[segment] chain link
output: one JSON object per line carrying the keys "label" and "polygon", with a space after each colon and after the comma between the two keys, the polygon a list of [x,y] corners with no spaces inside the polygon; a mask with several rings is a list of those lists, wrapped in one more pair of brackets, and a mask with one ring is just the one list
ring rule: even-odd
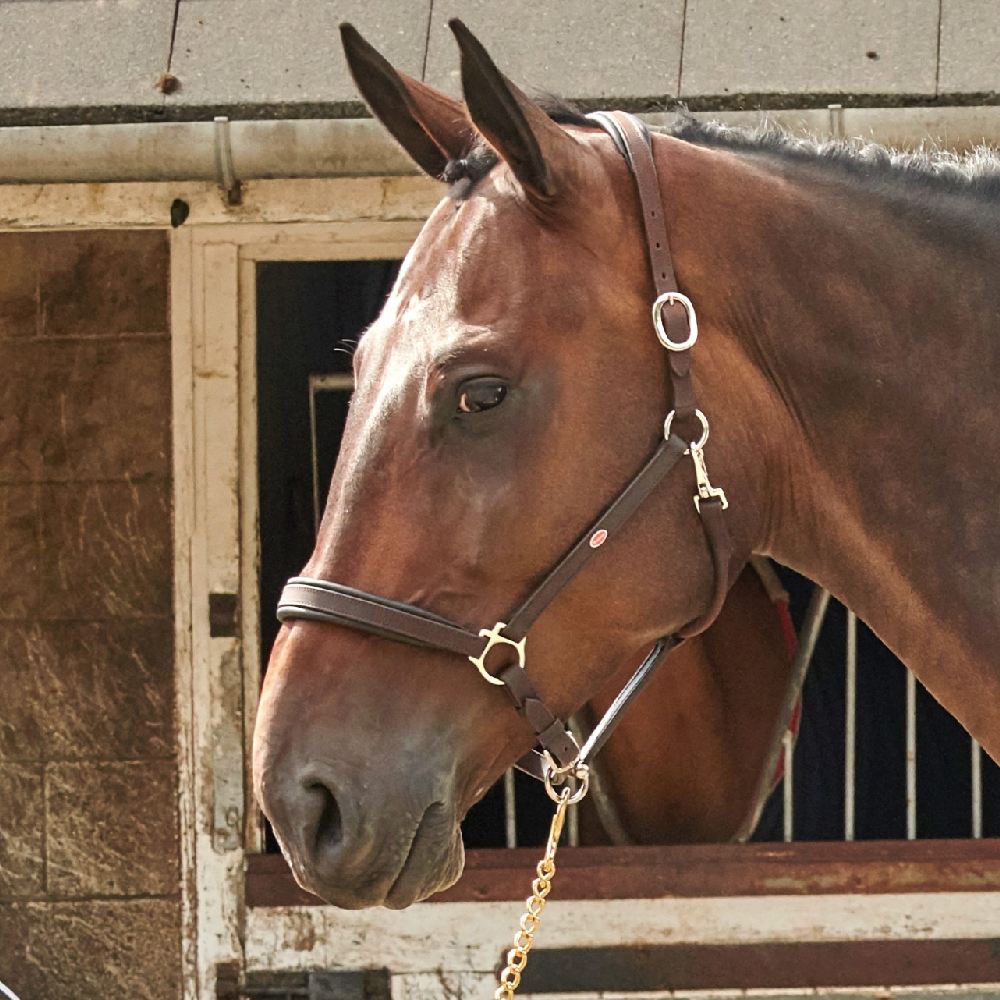
{"label": "chain link", "polygon": [[555,858],[567,811],[573,797],[573,788],[565,787],[560,794],[550,828],[545,853],[536,868],[536,877],[532,883],[532,891],[526,902],[526,909],[519,922],[519,929],[514,938],[514,947],[508,951],[506,965],[499,977],[499,984],[493,1000],[514,1000],[528,957],[556,871]]}

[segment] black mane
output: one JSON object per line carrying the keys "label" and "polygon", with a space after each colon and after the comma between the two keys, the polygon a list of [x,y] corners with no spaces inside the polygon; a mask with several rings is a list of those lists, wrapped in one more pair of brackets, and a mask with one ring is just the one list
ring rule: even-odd
{"label": "black mane", "polygon": [[827,166],[862,181],[966,194],[993,202],[1000,201],[1000,157],[994,149],[984,146],[978,147],[965,154],[931,148],[909,151],[895,150],[874,142],[857,139],[818,139],[795,136],[776,124],[765,120],[759,126],[752,128],[726,126],[715,122],[702,122],[682,112],[675,121],[662,131],[684,141],[703,146],[769,154],[786,161]]}
{"label": "black mane", "polygon": [[[815,139],[796,136],[766,119],[757,128],[737,127],[702,121],[681,109],[674,122],[665,127],[652,129],[696,145],[770,155],[789,162],[823,165],[864,182],[963,194],[994,203],[1000,202],[1000,157],[995,149],[981,146],[963,155],[932,148],[915,151],[901,151],[858,139]],[[449,184],[466,180],[465,191],[488,174],[498,162],[497,154],[485,141],[479,140],[462,159],[449,161],[443,176]],[[592,128],[596,127],[581,111],[560,99],[548,96],[537,101],[552,120],[560,124]]]}

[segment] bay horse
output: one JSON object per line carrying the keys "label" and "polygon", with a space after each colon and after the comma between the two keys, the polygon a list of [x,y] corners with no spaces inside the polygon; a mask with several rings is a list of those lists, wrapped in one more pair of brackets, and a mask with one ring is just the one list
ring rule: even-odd
{"label": "bay horse", "polygon": [[[650,141],[678,287],[693,302],[700,325],[694,376],[699,404],[713,423],[708,458],[729,499],[730,579],[756,553],[766,553],[821,584],[857,612],[996,760],[1000,755],[997,466],[1000,286],[995,277],[1000,228],[998,173],[940,159],[912,160],[706,126],[685,119]],[[678,402],[648,315],[654,293],[636,186],[609,133],[581,115],[545,113],[504,76],[461,22],[451,22],[462,54],[463,103],[396,71],[348,27],[343,36],[352,73],[373,111],[423,170],[448,186],[409,254],[382,313],[363,338],[355,357],[356,390],[308,577],[345,583],[477,628],[517,605],[660,443],[664,414]],[[503,693],[449,653],[299,618],[281,629],[265,678],[254,741],[255,790],[300,884],[337,905],[404,907],[454,882],[462,868],[460,816],[536,738]],[[596,695],[643,647],[704,617],[720,579],[691,497],[695,476],[669,475],[532,628],[530,680],[552,712],[564,718]]]}

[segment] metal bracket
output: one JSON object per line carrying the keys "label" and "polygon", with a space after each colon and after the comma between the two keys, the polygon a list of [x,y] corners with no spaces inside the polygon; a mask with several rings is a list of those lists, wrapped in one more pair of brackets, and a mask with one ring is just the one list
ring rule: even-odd
{"label": "metal bracket", "polygon": [[242,190],[241,183],[236,175],[232,154],[230,131],[230,120],[225,116],[215,116],[214,121],[215,125],[214,138],[214,157],[216,176],[218,184],[228,205],[239,205],[242,201]]}
{"label": "metal bracket", "polygon": [[829,124],[829,128],[831,137],[837,139],[843,139],[846,135],[844,108],[843,104],[828,104]]}

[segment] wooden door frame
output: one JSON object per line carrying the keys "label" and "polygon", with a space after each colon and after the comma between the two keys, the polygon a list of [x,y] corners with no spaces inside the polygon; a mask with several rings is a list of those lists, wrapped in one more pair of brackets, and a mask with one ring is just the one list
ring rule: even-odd
{"label": "wooden door frame", "polygon": [[[257,811],[248,807],[250,743],[259,683],[256,415],[256,270],[258,262],[374,259],[403,256],[438,195],[430,183],[404,179],[373,178],[326,182],[329,204],[343,217],[330,222],[190,225],[174,232],[171,241],[171,302],[173,366],[175,609],[184,982],[185,999],[215,997],[217,969],[241,971],[245,957],[244,870],[248,853],[260,849],[262,836]],[[375,206],[374,218],[358,218]]]}

